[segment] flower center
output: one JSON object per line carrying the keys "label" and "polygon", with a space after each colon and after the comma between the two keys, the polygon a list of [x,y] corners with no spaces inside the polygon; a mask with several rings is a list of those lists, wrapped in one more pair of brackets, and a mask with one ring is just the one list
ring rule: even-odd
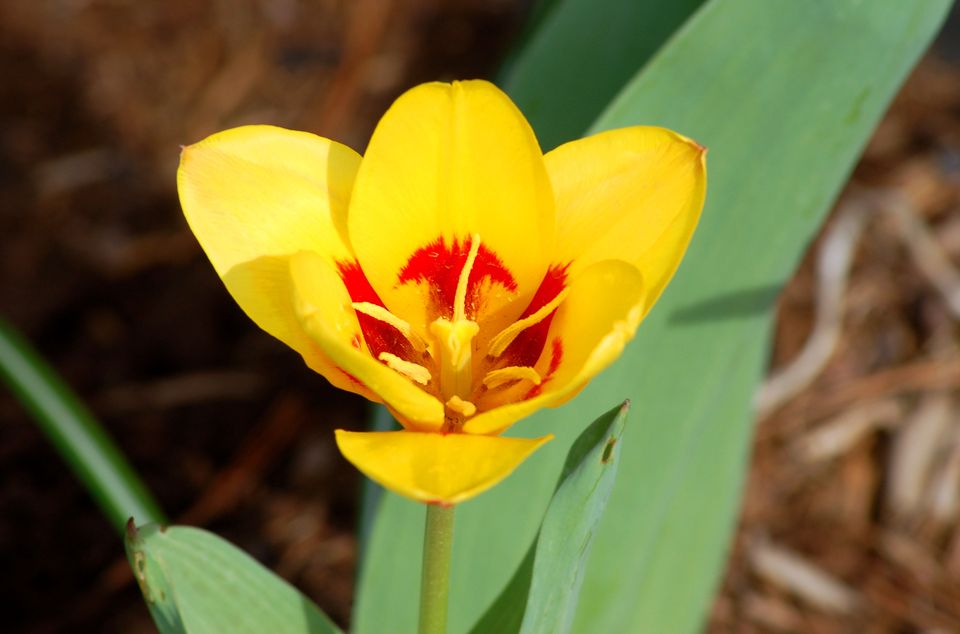
{"label": "flower center", "polygon": [[467,242],[454,240],[451,247],[440,239],[418,250],[400,273],[398,282],[423,284],[433,318],[422,337],[409,323],[388,310],[356,267],[341,264],[341,274],[347,286],[370,353],[381,362],[438,397],[445,403],[446,421],[443,432],[456,432],[478,411],[536,395],[557,367],[558,353],[554,350],[542,371],[537,370],[553,315],[566,296],[566,267],[551,267],[527,308],[517,320],[492,336],[479,337],[479,341],[487,342],[482,353],[477,342],[482,327],[478,316],[486,310],[490,285],[497,284],[508,291],[516,292],[516,282],[494,253],[483,245],[479,234],[472,234]]}

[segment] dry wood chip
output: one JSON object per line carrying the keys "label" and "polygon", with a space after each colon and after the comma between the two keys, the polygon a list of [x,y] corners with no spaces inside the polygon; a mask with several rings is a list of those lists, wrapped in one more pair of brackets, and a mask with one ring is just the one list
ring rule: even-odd
{"label": "dry wood chip", "polygon": [[889,398],[868,403],[844,412],[797,439],[792,446],[792,454],[802,461],[809,463],[831,460],[847,453],[864,437],[878,429],[891,427],[899,422],[903,415],[903,408],[896,399]]}
{"label": "dry wood chip", "polygon": [[953,440],[949,449],[949,454],[938,471],[934,474],[928,496],[927,505],[931,515],[936,522],[943,524],[955,522],[960,512],[960,428],[954,426],[953,433]]}
{"label": "dry wood chip", "polygon": [[936,459],[946,441],[954,410],[954,403],[949,394],[944,392],[935,392],[924,397],[912,416],[904,423],[895,436],[888,471],[887,502],[894,513],[904,516],[915,516],[922,505]]}
{"label": "dry wood chip", "polygon": [[767,581],[789,592],[810,605],[826,612],[848,615],[856,613],[862,603],[861,597],[849,587],[799,554],[777,545],[764,538],[755,538],[748,547],[748,559],[754,572]]}

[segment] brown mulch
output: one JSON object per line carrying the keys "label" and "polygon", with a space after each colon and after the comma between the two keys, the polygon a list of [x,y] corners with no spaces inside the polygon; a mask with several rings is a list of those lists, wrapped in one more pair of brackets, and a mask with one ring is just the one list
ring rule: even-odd
{"label": "brown mulch", "polygon": [[[95,410],[173,518],[216,530],[298,585],[342,624],[349,616],[356,551],[357,474],[336,455],[329,427],[363,425],[364,404],[329,387],[237,311],[183,223],[172,182],[180,145],[230,126],[260,121],[316,131],[361,149],[380,113],[403,88],[422,80],[491,75],[521,21],[526,2],[396,0],[91,2],[0,2],[0,236],[0,313],[28,336]],[[782,296],[771,368],[781,372],[799,359],[817,320],[821,249],[853,207],[868,209],[837,308],[838,333],[823,364],[791,395],[761,417],[736,542],[711,618],[710,632],[960,632],[960,461],[958,320],[960,237],[960,69],[931,57],[916,71],[872,141],[841,202]],[[16,632],[151,632],[152,625],[128,573],[119,539],[13,399],[0,392],[0,593],[5,626]],[[918,222],[911,224],[883,205],[894,199]],[[944,257],[924,260],[931,249]]]}

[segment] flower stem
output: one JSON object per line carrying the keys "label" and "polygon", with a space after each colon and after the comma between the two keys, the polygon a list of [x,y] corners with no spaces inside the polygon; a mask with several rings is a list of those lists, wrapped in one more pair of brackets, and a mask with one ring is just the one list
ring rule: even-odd
{"label": "flower stem", "polygon": [[445,634],[447,627],[448,600],[449,590],[450,566],[453,539],[454,507],[429,504],[426,510],[421,589],[419,634]]}

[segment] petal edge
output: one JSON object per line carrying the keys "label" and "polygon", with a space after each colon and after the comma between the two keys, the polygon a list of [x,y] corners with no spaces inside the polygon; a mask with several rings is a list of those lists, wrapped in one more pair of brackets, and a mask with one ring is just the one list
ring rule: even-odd
{"label": "petal edge", "polygon": [[490,488],[505,478],[538,448],[554,437],[550,435],[535,439],[477,436],[466,434],[442,434],[405,431],[391,432],[355,432],[336,430],[336,440],[341,453],[363,473],[386,488],[406,497],[422,502],[450,505],[465,501]]}
{"label": "petal edge", "polygon": [[706,149],[694,141],[668,129],[649,126],[637,126],[606,131],[564,144],[544,155],[557,201],[557,260],[571,263],[571,276],[595,262],[606,259],[622,259],[638,267],[644,277],[649,296],[646,311],[651,308],[677,269],[698,223],[706,193]]}

